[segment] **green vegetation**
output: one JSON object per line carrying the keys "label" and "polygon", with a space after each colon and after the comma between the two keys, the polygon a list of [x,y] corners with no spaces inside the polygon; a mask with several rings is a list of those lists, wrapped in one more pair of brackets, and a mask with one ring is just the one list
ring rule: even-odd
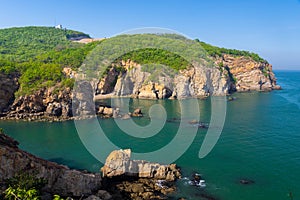
{"label": "green vegetation", "polygon": [[71,46],[75,47],[80,45],[75,43],[71,43],[68,39],[68,37],[73,36],[82,36],[89,37],[88,35],[76,31],[56,29],[51,27],[24,27],[20,28],[16,28],[0,29],[0,52],[1,58],[5,58],[7,60],[20,62],[21,61],[27,61],[40,54],[47,52],[56,48],[58,50],[62,48],[67,48]]}
{"label": "green vegetation", "polygon": [[258,54],[249,52],[248,51],[244,51],[233,49],[220,48],[220,47],[213,46],[204,42],[200,41],[197,38],[195,41],[199,42],[204,49],[206,50],[209,55],[213,57],[222,56],[223,54],[227,54],[235,56],[243,56],[251,58],[255,61],[260,62],[267,63],[267,61],[259,56]]}
{"label": "green vegetation", "polygon": [[62,198],[58,195],[54,195],[53,198],[53,200],[65,200]]}
{"label": "green vegetation", "polygon": [[20,90],[16,93],[19,95],[30,94],[43,87],[47,87],[55,85],[58,82],[62,82],[62,86],[72,86],[74,81],[64,76],[61,70],[65,67],[70,67],[74,69],[80,67],[86,56],[99,42],[97,42],[86,44],[82,44],[69,41],[68,38],[81,37],[90,37],[87,35],[78,31],[56,29],[51,27],[24,27],[22,28],[18,28],[0,29],[0,72],[8,74],[13,73],[17,73],[21,76],[19,80],[20,86]]}
{"label": "green vegetation", "polygon": [[[41,178],[36,178],[36,176],[28,174],[29,173],[21,173],[18,175],[14,176],[14,177],[7,180],[7,183],[8,187],[4,192],[4,200],[40,200],[41,198],[41,191],[44,186],[45,186],[46,182],[46,180]],[[56,194],[54,195],[53,196],[53,200],[64,200],[63,198]]]}
{"label": "green vegetation", "polygon": [[147,49],[136,50],[128,53],[120,57],[120,60],[125,60],[125,61],[129,59],[137,63],[142,64],[151,64],[155,63],[156,64],[160,64],[168,66],[177,71],[180,70],[187,68],[190,64],[188,64],[190,63],[180,56],[174,53],[162,49],[150,48],[145,48]]}
{"label": "green vegetation", "polygon": [[41,189],[45,184],[46,183],[44,179],[37,178],[33,176],[28,174],[23,173],[21,174],[16,176],[8,180],[8,183],[9,187],[5,190],[4,195],[4,199],[7,200],[36,200],[40,199],[40,191]]}
{"label": "green vegetation", "polygon": [[[203,66],[210,67],[214,66],[213,62],[199,43],[188,39],[184,37],[171,34],[137,34],[135,35],[121,35],[102,41],[100,45],[97,46],[87,58],[82,69],[86,74],[88,78],[95,78],[105,75],[110,64],[117,61],[129,59],[141,64],[158,64],[167,66],[177,71],[188,67],[191,63],[196,62]],[[98,72],[98,75],[94,72]]]}
{"label": "green vegetation", "polygon": [[[77,37],[84,38],[82,37],[90,38],[85,34],[77,31],[58,29],[51,27],[24,27],[16,28],[0,29],[0,73],[10,74],[15,73],[19,76],[20,89],[16,94],[16,96],[30,94],[42,88],[57,85],[61,87],[73,87],[74,80],[65,76],[62,72],[63,67],[69,67],[76,71],[79,68],[84,71],[89,78],[98,78],[109,71],[109,63],[129,59],[143,65],[143,70],[151,72],[158,66],[166,66],[176,71],[187,68],[194,62],[207,67],[211,67],[216,66],[210,56],[215,57],[225,54],[250,57],[256,61],[263,62],[267,62],[256,54],[245,51],[241,51],[216,47],[197,40],[193,41],[179,35],[173,34],[150,34],[122,35],[101,41],[84,44],[73,42],[69,40]],[[223,68],[222,63],[219,63],[219,68]]]}

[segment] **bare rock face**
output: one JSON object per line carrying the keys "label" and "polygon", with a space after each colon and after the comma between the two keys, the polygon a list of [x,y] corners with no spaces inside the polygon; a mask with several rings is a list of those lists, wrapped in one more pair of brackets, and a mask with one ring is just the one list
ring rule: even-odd
{"label": "bare rock face", "polygon": [[19,85],[17,79],[17,75],[13,74],[9,75],[3,74],[0,73],[0,113],[5,112],[8,110],[8,106],[13,102],[14,98],[14,94],[17,90],[19,87]]}
{"label": "bare rock face", "polygon": [[100,174],[87,173],[75,170],[72,170],[65,166],[61,165],[38,158],[33,155],[21,150],[17,147],[18,143],[10,137],[0,133],[0,182],[4,183],[6,179],[10,178],[22,172],[31,173],[39,178],[43,178],[47,181],[46,186],[42,189],[52,194],[59,194],[62,196],[66,196],[81,197],[82,195],[87,196],[93,194],[93,192],[98,191],[101,187],[101,181],[102,179]]}
{"label": "bare rock face", "polygon": [[[248,57],[238,56],[240,57],[234,57],[226,54],[221,57],[215,58],[211,58],[215,61],[216,65],[211,67],[201,66],[195,64],[185,69],[173,74],[163,69],[161,73],[154,74],[144,71],[142,66],[130,60],[114,64],[106,76],[99,82],[98,87],[99,91],[104,91],[105,95],[109,93],[115,96],[130,96],[145,99],[158,99],[198,97],[213,95],[218,96],[226,95],[232,92],[251,91],[268,91],[281,88],[276,83],[276,79],[272,69],[272,65],[265,62],[258,62]],[[222,67],[216,66],[222,62]],[[116,67],[122,71],[122,72],[116,70]]]}
{"label": "bare rock face", "polygon": [[142,160],[130,160],[131,152],[130,148],[125,150],[116,150],[110,153],[106,160],[105,165],[101,169],[103,177],[114,177],[123,175],[128,176],[143,178],[149,178],[160,179],[168,181],[174,181],[179,178],[181,178],[181,174],[179,169],[177,168],[175,164],[167,165],[163,165],[156,163],[152,163]]}
{"label": "bare rock face", "polygon": [[200,66],[193,66],[193,67],[183,70],[174,78],[174,83],[175,87],[174,90],[178,94],[176,94],[178,98],[195,97],[206,96],[213,95],[220,96],[228,94],[229,90],[229,80],[227,76],[226,77],[226,72],[222,72],[216,68]]}
{"label": "bare rock face", "polygon": [[[142,66],[129,60],[127,61],[122,61],[121,63],[113,64],[112,67],[106,76],[99,81],[97,90],[105,92],[103,94],[111,93],[116,96],[131,96],[143,99],[158,99],[179,98],[194,97],[212,95],[226,95],[229,90],[229,79],[225,72],[221,72],[216,68],[208,68],[201,66],[192,66],[185,70],[182,70],[178,72],[159,69],[162,73],[152,74],[143,70]],[[115,67],[123,69],[121,73],[116,73]]]}
{"label": "bare rock face", "polygon": [[272,65],[265,62],[257,62],[250,58],[246,57],[235,57],[228,55],[223,55],[217,62],[222,62],[224,66],[229,70],[230,76],[235,80],[231,80],[234,82],[232,90],[235,90],[240,92],[245,91],[268,91],[276,89],[280,89],[280,86],[276,85],[276,79],[274,74],[272,70]]}
{"label": "bare rock face", "polygon": [[55,87],[50,88],[45,88],[38,91],[31,95],[21,96],[14,100],[14,101],[10,107],[7,114],[2,118],[7,119],[26,119],[30,120],[45,119],[49,118],[50,119],[60,118],[61,119],[67,119],[72,116],[72,102],[71,97],[72,93],[70,88],[65,88],[56,92]]}
{"label": "bare rock face", "polygon": [[114,68],[114,67],[110,69],[107,74],[98,84],[96,93],[102,94],[106,94],[111,93],[114,89],[114,85],[116,81],[119,74],[119,71]]}

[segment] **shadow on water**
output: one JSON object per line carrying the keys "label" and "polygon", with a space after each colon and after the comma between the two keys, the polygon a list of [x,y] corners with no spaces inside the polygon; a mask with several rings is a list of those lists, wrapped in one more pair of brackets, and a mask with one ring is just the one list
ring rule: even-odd
{"label": "shadow on water", "polygon": [[80,166],[80,163],[75,161],[76,160],[69,160],[61,157],[57,157],[55,158],[51,158],[47,160],[53,162],[57,163],[61,165],[65,165],[72,169],[72,168],[77,169],[82,171],[87,169],[80,168],[77,166]]}

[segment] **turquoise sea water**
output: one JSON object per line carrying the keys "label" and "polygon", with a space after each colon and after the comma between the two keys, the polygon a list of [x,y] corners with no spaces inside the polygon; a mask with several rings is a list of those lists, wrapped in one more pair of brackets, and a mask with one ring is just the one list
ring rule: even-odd
{"label": "turquoise sea water", "polygon": [[[220,138],[212,151],[203,159],[198,159],[198,153],[206,133],[206,129],[199,129],[195,138],[189,148],[176,162],[181,167],[185,178],[196,172],[202,174],[208,185],[205,189],[187,185],[185,180],[178,181],[178,192],[175,196],[191,199],[201,199],[202,193],[223,200],[290,200],[289,191],[293,194],[294,199],[300,199],[300,86],[300,72],[293,72],[277,71],[276,75],[283,90],[269,93],[257,93],[259,92],[234,94],[237,99],[227,103],[226,121]],[[54,123],[30,122],[0,122],[0,127],[4,128],[5,132],[19,141],[21,148],[43,158],[67,165],[72,168],[85,169],[98,172],[102,164],[87,151],[80,140],[73,121]],[[137,138],[126,135],[121,129],[117,127],[113,119],[99,119],[100,124],[106,135],[114,144],[124,148],[130,148],[139,153],[152,151],[165,147],[175,136],[179,126],[179,119],[181,114],[178,101],[131,100],[131,107],[141,107],[146,114],[144,118],[136,119],[136,124],[146,125],[150,122],[147,113],[150,106],[156,104],[161,104],[166,109],[168,121],[159,134],[149,138]],[[199,107],[201,115],[201,121],[209,122],[212,103],[208,100],[199,100]],[[250,185],[239,185],[239,180],[245,178],[256,182]],[[186,122],[190,119],[184,119],[186,134],[196,128]],[[183,139],[182,144],[188,141]]]}

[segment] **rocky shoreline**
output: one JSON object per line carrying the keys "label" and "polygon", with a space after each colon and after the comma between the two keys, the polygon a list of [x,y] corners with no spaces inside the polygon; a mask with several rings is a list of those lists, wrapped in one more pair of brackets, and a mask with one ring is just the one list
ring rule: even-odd
{"label": "rocky shoreline", "polygon": [[[91,94],[79,93],[74,94],[72,88],[63,86],[59,83],[49,88],[43,88],[29,95],[24,95],[15,97],[15,93],[20,90],[18,82],[19,74],[9,74],[11,75],[0,74],[0,120],[48,121],[62,121],[76,119],[76,110],[85,109],[84,106],[92,106],[90,105],[81,105],[74,101],[74,95],[83,98],[87,95],[92,100],[115,97],[127,97],[143,99],[168,99],[201,98],[213,95],[229,95],[234,92],[267,91],[278,90],[282,88],[277,84],[275,76],[272,70],[272,65],[265,62],[257,62],[250,58],[241,56],[237,57],[226,54],[220,57],[213,58],[216,68],[206,68],[199,66],[194,66],[177,72],[173,77],[163,74],[155,79],[157,81],[150,81],[151,73],[143,71],[141,65],[130,60],[114,63],[104,76],[99,80],[94,80],[85,84],[83,90],[90,91]],[[97,106],[93,112],[100,116],[105,118],[114,116],[112,108],[107,105],[102,106]],[[63,71],[66,77],[73,78],[80,75],[75,71],[70,68],[64,68]]]}
{"label": "rocky shoreline", "polygon": [[91,173],[84,171],[72,170],[65,166],[41,159],[18,148],[18,142],[6,135],[1,130],[0,137],[0,170],[1,174],[0,179],[0,198],[7,186],[7,180],[14,177],[20,173],[27,173],[43,179],[47,181],[42,189],[42,194],[41,199],[50,200],[55,193],[62,197],[71,199],[98,200],[131,199],[135,200],[142,199],[166,199],[168,194],[176,191],[175,181],[181,177],[180,169],[175,164],[169,165],[161,165],[157,163],[152,163],[140,160],[130,160],[130,150],[118,150],[114,151],[108,156],[105,164],[101,170],[103,174],[97,173]]}
{"label": "rocky shoreline", "polygon": [[163,165],[156,163],[152,163],[142,160],[131,160],[131,152],[130,148],[125,150],[116,150],[110,153],[106,160],[105,165],[101,169],[103,176],[105,180],[104,182],[106,186],[116,199],[120,199],[121,196],[126,199],[166,199],[166,195],[175,191],[176,191],[175,181],[181,178],[181,173],[179,168],[174,164],[167,165]]}

